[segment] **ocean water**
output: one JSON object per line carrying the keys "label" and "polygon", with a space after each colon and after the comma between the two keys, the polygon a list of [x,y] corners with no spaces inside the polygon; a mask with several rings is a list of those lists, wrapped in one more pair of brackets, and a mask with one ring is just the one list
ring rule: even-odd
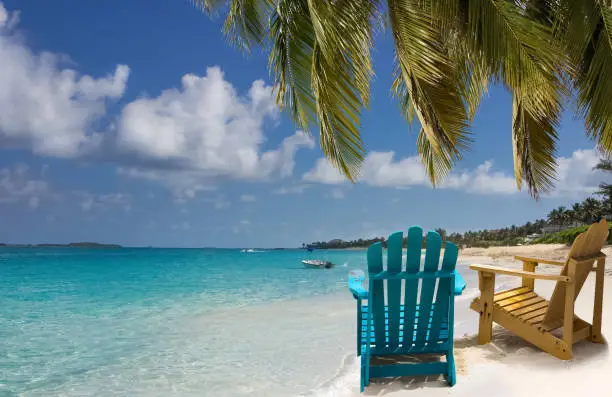
{"label": "ocean water", "polygon": [[[366,269],[365,251],[317,251],[310,253],[299,250],[248,252],[214,249],[158,249],[0,248],[0,396],[213,396],[217,397],[258,396],[272,397],[349,395],[359,388],[358,364],[355,354],[355,304],[346,286],[348,270]],[[333,269],[307,269],[299,262],[303,259],[325,259],[337,264]],[[476,286],[470,272],[461,270],[469,288]]]}

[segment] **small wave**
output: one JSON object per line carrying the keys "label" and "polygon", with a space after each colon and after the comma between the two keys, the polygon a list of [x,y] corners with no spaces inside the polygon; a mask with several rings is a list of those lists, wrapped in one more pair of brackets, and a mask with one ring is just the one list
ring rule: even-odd
{"label": "small wave", "polygon": [[241,252],[246,253],[262,253],[267,251],[262,250],[246,249],[242,249]]}
{"label": "small wave", "polygon": [[353,354],[346,354],[343,358],[340,368],[332,378],[318,386],[310,392],[304,395],[308,397],[348,397],[358,394],[360,382],[360,360]]}

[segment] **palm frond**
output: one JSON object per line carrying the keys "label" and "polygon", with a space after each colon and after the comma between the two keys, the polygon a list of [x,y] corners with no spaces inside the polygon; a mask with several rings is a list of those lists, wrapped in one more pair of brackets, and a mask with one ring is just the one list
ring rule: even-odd
{"label": "palm frond", "polygon": [[550,191],[554,186],[556,165],[555,154],[555,146],[558,136],[553,126],[546,117],[538,118],[528,111],[525,105],[528,100],[516,94],[513,98],[513,122],[512,135],[514,162],[514,172],[518,188],[522,187],[522,180],[526,181],[531,195],[538,200],[540,194]]}
{"label": "palm frond", "polygon": [[[388,12],[395,45],[398,65],[398,74],[403,82],[394,82],[395,93],[401,95],[399,99],[403,105],[404,113],[409,116],[413,110],[420,122],[422,130],[420,137],[422,153],[428,152],[421,156],[432,184],[436,185],[447,175],[455,161],[461,158],[461,151],[467,148],[470,142],[467,126],[467,115],[457,83],[458,71],[444,47],[440,28],[432,18],[432,10],[419,0],[388,0]],[[434,157],[445,161],[436,161],[436,167],[432,167]],[[412,105],[406,106],[409,100]]]}
{"label": "palm frond", "polygon": [[452,168],[453,164],[453,159],[449,151],[437,151],[433,149],[432,145],[423,129],[422,128],[417,138],[417,151],[427,174],[430,180],[434,181],[441,182],[440,175],[447,175]]}
{"label": "palm frond", "polygon": [[320,121],[320,141],[323,152],[338,169],[351,181],[355,181],[365,154],[359,131],[361,109],[369,104],[370,82],[373,73],[371,64],[370,51],[372,44],[372,25],[377,16],[376,2],[365,0],[339,0],[333,3],[323,0],[307,0],[316,42],[314,48],[312,70],[312,90],[316,100],[317,114]]}
{"label": "palm frond", "polygon": [[249,52],[253,45],[261,45],[265,37],[269,19],[274,3],[270,0],[232,0],[229,9],[223,28],[224,33],[232,43]]}
{"label": "palm frond", "polygon": [[272,42],[272,46],[269,56],[269,68],[274,77],[274,81],[277,86],[277,104],[282,108],[286,108],[294,122],[308,134],[310,130],[310,124],[317,120],[316,111],[316,102],[312,89],[312,64],[315,42],[315,36],[306,0],[280,0],[273,12],[270,27],[270,38]]}
{"label": "palm frond", "polygon": [[585,118],[587,134],[596,141],[600,150],[606,154],[612,154],[612,7],[599,0],[588,0],[580,3],[581,7],[574,5],[568,18],[571,22],[570,26],[574,27],[571,32],[572,36],[568,36],[567,42],[576,42],[580,44],[570,48],[570,53],[577,71],[575,80],[575,84],[578,91],[578,114]]}
{"label": "palm frond", "polygon": [[527,184],[531,195],[537,199],[540,193],[550,190],[554,185],[556,163],[554,158],[559,120],[562,111],[561,100],[565,92],[561,76],[568,72],[565,68],[568,63],[553,35],[553,26],[548,26],[529,16],[529,10],[518,6],[515,2],[487,0],[473,0],[468,3],[468,27],[465,40],[474,53],[482,55],[481,60],[509,90],[513,97],[513,147],[515,176],[517,185],[520,189],[524,180]]}
{"label": "palm frond", "polygon": [[223,4],[227,3],[228,0],[188,0],[192,5],[202,11],[210,15],[214,14]]}

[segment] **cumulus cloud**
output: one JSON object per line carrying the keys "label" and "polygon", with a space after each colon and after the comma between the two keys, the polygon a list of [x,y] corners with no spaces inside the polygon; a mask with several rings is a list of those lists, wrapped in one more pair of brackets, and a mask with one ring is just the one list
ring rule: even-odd
{"label": "cumulus cloud", "polygon": [[215,185],[217,177],[244,180],[266,180],[291,176],[295,165],[294,158],[297,149],[314,147],[314,141],[300,130],[285,139],[276,147],[266,147],[266,137],[263,132],[266,121],[277,119],[278,112],[272,87],[260,80],[254,81],[246,93],[240,95],[233,85],[225,79],[220,67],[209,67],[203,76],[188,73],[181,78],[179,87],[166,89],[156,96],[145,96],[128,102],[118,114],[110,120],[107,127],[99,121],[106,113],[107,101],[123,97],[130,71],[127,65],[117,65],[114,72],[102,77],[83,75],[65,66],[67,57],[46,52],[34,53],[13,29],[18,21],[18,12],[8,12],[0,1],[0,125],[0,147],[19,147],[37,154],[56,157],[74,157],[111,162],[119,166],[121,174],[161,183],[172,191],[179,200],[189,199]]}
{"label": "cumulus cloud", "polygon": [[100,137],[91,130],[91,124],[105,113],[105,104],[108,99],[115,99],[123,96],[130,69],[125,65],[118,65],[113,73],[101,78],[78,74],[75,70],[62,67],[62,56],[45,52],[37,54],[32,51],[18,38],[13,29],[18,21],[17,14],[8,12],[0,3],[0,85],[0,146],[26,148],[35,153],[60,157],[72,157],[89,150],[99,142]]}
{"label": "cumulus cloud", "polygon": [[[36,209],[39,205],[42,199],[51,195],[51,191],[48,183],[40,178],[33,176],[30,168],[24,164],[18,164],[14,166],[0,169],[0,204],[7,203],[18,203],[22,202],[27,204],[30,209]],[[2,17],[0,11],[0,18]]]}
{"label": "cumulus cloud", "polygon": [[[406,188],[412,186],[431,186],[418,157],[414,156],[394,160],[395,154],[391,152],[370,152],[364,160],[358,182],[372,186],[385,187]],[[599,182],[609,177],[601,172],[592,170],[598,161],[599,157],[596,151],[591,149],[574,151],[570,157],[558,157],[558,180],[555,191],[549,195],[554,196],[568,196],[589,194],[595,191]],[[513,194],[518,193],[514,177],[503,172],[494,170],[492,161],[488,160],[474,169],[465,171],[453,171],[439,188],[459,190],[480,194]],[[316,162],[314,167],[303,175],[303,180],[325,184],[336,185],[347,183],[346,179],[326,158],[320,158]]]}
{"label": "cumulus cloud", "polygon": [[204,76],[189,74],[183,76],[180,89],[167,89],[155,98],[141,98],[126,105],[120,116],[117,129],[117,148],[153,165],[172,169],[198,171],[200,178],[224,176],[250,180],[265,179],[273,175],[288,176],[293,172],[295,151],[301,147],[315,147],[312,139],[300,131],[284,140],[276,150],[262,151],[261,147],[265,140],[263,125],[266,118],[276,118],[277,112],[271,87],[258,80],[253,83],[246,96],[239,96],[234,87],[226,80],[220,68],[210,66]]}
{"label": "cumulus cloud", "polygon": [[211,66],[203,77],[190,74],[183,76],[181,89],[164,90],[158,97],[138,99],[126,105],[120,116],[117,131],[117,150],[134,158],[138,158],[142,165],[122,168],[120,172],[126,175],[160,182],[172,190],[179,200],[191,199],[199,192],[213,189],[215,179],[223,177],[242,180],[266,180],[276,177],[286,177],[292,175],[295,164],[294,155],[299,148],[314,148],[314,141],[300,130],[284,139],[276,149],[264,151],[261,147],[266,140],[263,131],[265,119],[275,119],[277,112],[271,87],[259,80],[254,82],[246,96],[239,96],[233,86],[225,80],[220,68]]}

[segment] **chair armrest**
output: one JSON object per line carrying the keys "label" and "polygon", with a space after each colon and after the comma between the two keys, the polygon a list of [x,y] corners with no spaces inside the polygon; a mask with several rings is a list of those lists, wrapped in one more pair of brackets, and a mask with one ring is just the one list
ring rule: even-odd
{"label": "chair armrest", "polygon": [[350,272],[348,279],[348,286],[350,291],[353,295],[355,299],[368,299],[368,293],[363,286],[363,283],[365,279],[365,275],[354,272]]}
{"label": "chair armrest", "polygon": [[478,271],[515,276],[534,279],[550,280],[568,282],[570,278],[562,275],[542,274],[520,270],[508,269],[506,268],[487,265],[470,265],[470,269]]}
{"label": "chair armrest", "polygon": [[531,262],[541,264],[548,264],[553,265],[564,266],[566,262],[545,259],[533,258],[529,257],[515,256],[514,258],[523,262]]}
{"label": "chair armrest", "polygon": [[455,270],[455,278],[454,295],[457,296],[461,295],[463,291],[466,287],[466,284],[460,273]]}

